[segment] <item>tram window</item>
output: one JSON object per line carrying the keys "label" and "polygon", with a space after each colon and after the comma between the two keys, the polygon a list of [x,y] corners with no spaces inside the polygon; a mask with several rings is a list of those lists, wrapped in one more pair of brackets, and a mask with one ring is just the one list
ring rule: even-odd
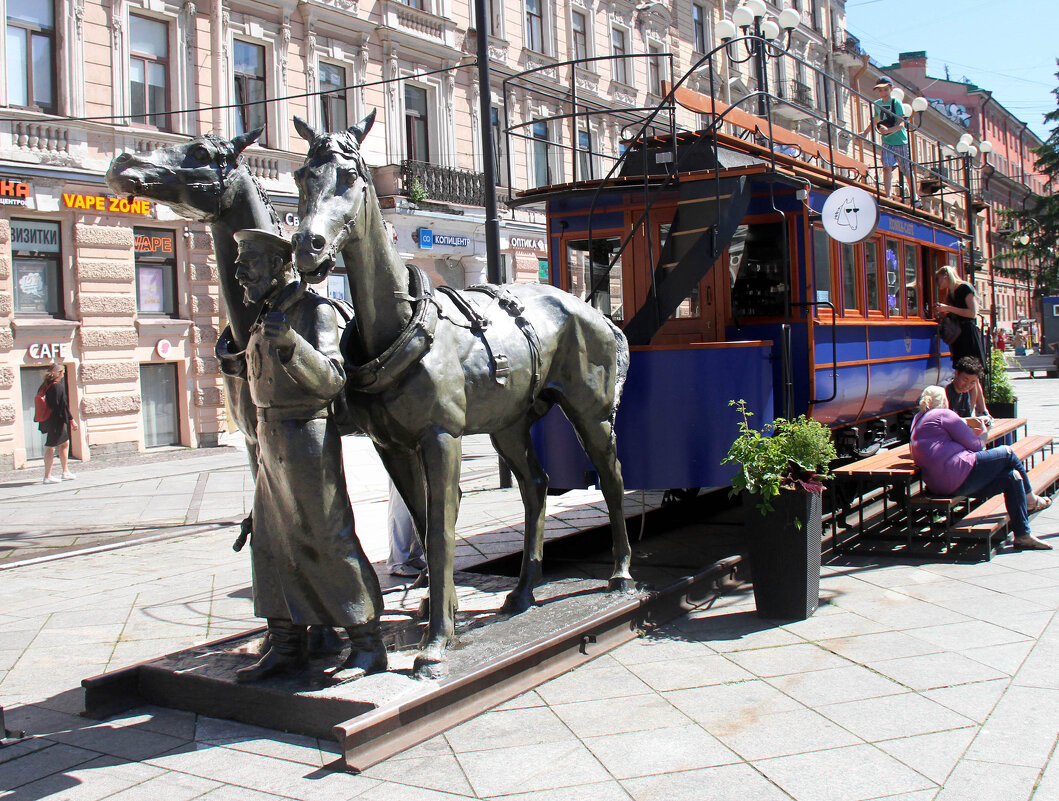
{"label": "tram window", "polygon": [[822,228],[813,228],[813,248],[816,302],[831,302],[831,275],[830,238]]}
{"label": "tram window", "polygon": [[913,243],[906,243],[904,247],[904,261],[905,289],[907,302],[906,315],[911,316],[921,316],[919,305],[918,276],[918,246]]}
{"label": "tram window", "polygon": [[567,268],[569,276],[569,291],[616,321],[623,321],[622,267],[620,257],[611,268],[611,263],[621,244],[619,237],[593,238],[590,257],[588,239],[567,242]]}
{"label": "tram window", "polygon": [[845,311],[857,310],[859,308],[857,288],[856,248],[853,244],[841,243],[841,262],[843,297],[843,305]]}
{"label": "tram window", "polygon": [[[700,307],[699,286],[696,285],[689,296],[679,305],[670,319],[690,319],[699,318],[701,314]],[[669,237],[671,224],[659,225],[658,249],[653,255],[657,261],[659,254],[664,253]],[[676,264],[662,266],[663,282]]]}
{"label": "tram window", "polygon": [[765,316],[776,316],[784,314],[787,288],[785,281],[785,255],[783,227],[781,222],[740,225],[729,246],[729,264],[732,283],[732,301],[733,313],[736,317]]}
{"label": "tram window", "polygon": [[892,239],[885,239],[885,267],[887,291],[887,308],[890,316],[900,316],[902,312],[902,295],[903,283],[901,279],[899,242]]}
{"label": "tram window", "polygon": [[864,265],[867,289],[867,311],[872,312],[882,312],[883,310],[878,270],[878,244],[876,240],[870,239],[864,243]]}

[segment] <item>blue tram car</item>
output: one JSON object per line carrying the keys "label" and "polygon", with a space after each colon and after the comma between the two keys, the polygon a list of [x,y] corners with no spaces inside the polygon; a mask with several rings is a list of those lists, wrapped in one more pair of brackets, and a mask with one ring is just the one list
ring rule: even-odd
{"label": "blue tram car", "polygon": [[[619,453],[627,488],[662,489],[729,485],[734,468],[720,463],[737,432],[738,416],[730,401],[744,398],[758,425],[778,417],[806,414],[832,427],[841,455],[859,456],[903,435],[924,385],[940,383],[951,369],[933,314],[933,275],[944,264],[963,271],[961,235],[944,219],[906,204],[871,197],[877,222],[870,235],[855,243],[840,242],[825,231],[824,203],[837,188],[865,183],[867,167],[836,171],[837,157],[825,169],[782,151],[782,133],[764,142],[759,124],[754,137],[725,136],[717,125],[705,131],[636,137],[609,178],[527,190],[515,202],[545,203],[552,283],[591,302],[624,329],[632,347],[631,365],[617,419]],[[534,440],[553,487],[566,489],[594,484],[591,467],[559,408],[535,425]]]}

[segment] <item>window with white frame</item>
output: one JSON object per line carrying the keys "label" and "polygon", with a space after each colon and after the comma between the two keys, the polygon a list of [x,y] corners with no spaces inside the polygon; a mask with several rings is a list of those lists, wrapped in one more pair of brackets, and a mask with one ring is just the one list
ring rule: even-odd
{"label": "window with white frame", "polygon": [[649,91],[656,95],[662,95],[662,82],[664,74],[662,47],[658,44],[653,42],[648,44],[648,85]]}
{"label": "window with white frame", "polygon": [[532,126],[532,157],[531,164],[533,172],[533,187],[539,187],[553,185],[552,174],[550,161],[551,153],[550,135],[547,122],[543,121],[535,121]]}
{"label": "window with white frame", "polygon": [[595,177],[594,170],[595,153],[592,133],[590,130],[582,129],[578,131],[578,169],[579,173],[578,178],[583,179],[591,179]]}
{"label": "window with white frame", "polygon": [[56,111],[55,51],[55,22],[54,3],[49,0],[7,0],[6,32],[8,104],[52,113]]}
{"label": "window with white frame", "polygon": [[413,160],[423,162],[430,162],[429,123],[428,93],[425,88],[411,84],[405,84],[405,139],[407,158]]}
{"label": "window with white frame", "polygon": [[574,59],[580,60],[589,58],[588,45],[588,25],[586,15],[580,11],[575,10],[571,12],[571,33],[572,55]]}
{"label": "window with white frame", "polygon": [[408,6],[420,10],[425,10],[425,0],[398,0]]}
{"label": "window with white frame", "polygon": [[324,131],[339,131],[344,130],[348,127],[347,118],[346,79],[346,71],[343,67],[325,62],[320,62],[319,67],[320,85],[321,121]]}
{"label": "window with white frame", "polygon": [[707,52],[707,44],[708,40],[707,31],[707,12],[705,6],[695,3],[692,7],[693,33],[693,43],[695,52],[703,54]]}
{"label": "window with white frame", "polygon": [[129,24],[129,46],[130,50],[129,73],[131,119],[135,123],[146,123],[162,129],[169,129],[169,90],[168,25],[164,22],[130,13]]}
{"label": "window with white frame", "polygon": [[628,62],[628,38],[627,33],[624,29],[615,27],[611,31],[611,38],[612,66],[613,80],[630,86],[629,77],[631,73]]}
{"label": "window with white frame", "polygon": [[506,140],[502,128],[501,118],[502,114],[500,108],[493,105],[490,110],[490,122],[492,130],[492,140],[494,152],[495,181],[498,186],[508,186],[507,177],[507,164],[505,144]]}
{"label": "window with white frame", "polygon": [[544,34],[545,30],[543,8],[544,0],[525,0],[526,22],[524,45],[527,49],[541,53],[545,53],[544,42]]}
{"label": "window with white frame", "polygon": [[238,40],[233,42],[233,83],[235,103],[235,133],[239,135],[260,127],[266,127],[265,133],[257,141],[264,146],[267,140],[267,112],[266,108],[265,47]]}

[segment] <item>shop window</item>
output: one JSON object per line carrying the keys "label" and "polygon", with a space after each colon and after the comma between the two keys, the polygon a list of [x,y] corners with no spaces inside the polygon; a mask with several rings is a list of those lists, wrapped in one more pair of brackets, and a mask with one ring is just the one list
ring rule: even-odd
{"label": "shop window", "polygon": [[55,26],[54,3],[49,0],[7,0],[6,35],[8,104],[52,113],[56,112],[55,67]]}
{"label": "shop window", "polygon": [[130,13],[130,101],[131,117],[134,122],[146,123],[164,129],[169,129],[168,70],[168,27],[165,23]]}
{"label": "shop window", "polygon": [[320,61],[319,68],[320,81],[321,121],[323,129],[330,132],[341,131],[348,127],[346,97],[346,72],[343,67]]}
{"label": "shop window", "polygon": [[785,268],[784,228],[780,221],[739,226],[729,245],[729,266],[732,283],[732,312],[736,318],[758,316],[778,316],[784,314],[787,295]]}
{"label": "shop window", "polygon": [[819,303],[832,302],[831,289],[832,283],[831,279],[830,238],[822,228],[813,227],[813,250],[815,285],[816,293],[815,300]]}
{"label": "shop window", "polygon": [[553,183],[550,160],[551,152],[549,131],[547,121],[535,121],[532,126],[532,164],[534,183],[535,187],[549,186]]}
{"label": "shop window", "polygon": [[589,57],[588,48],[587,19],[584,13],[577,11],[572,11],[571,36],[572,38],[573,58],[579,60],[585,59]]}
{"label": "shop window", "polygon": [[857,273],[856,250],[854,244],[840,243],[841,263],[841,275],[843,299],[843,308],[845,312],[854,311],[860,308],[857,289]]}
{"label": "shop window", "polygon": [[899,243],[895,240],[887,238],[885,242],[884,259],[884,267],[886,276],[887,294],[887,308],[889,316],[901,316],[903,312],[903,283],[901,277],[901,273]]}
{"label": "shop window", "polygon": [[921,311],[919,307],[919,300],[920,296],[918,284],[918,259],[919,247],[914,243],[904,243],[904,285],[906,300],[906,316],[921,316]]}
{"label": "shop window", "polygon": [[883,312],[883,298],[882,285],[879,274],[878,253],[878,240],[870,239],[864,243],[864,266],[866,283],[867,299],[866,307],[869,312]]}
{"label": "shop window", "polygon": [[60,227],[57,223],[11,219],[11,241],[13,257],[14,297],[14,314],[19,315],[45,315],[60,318],[62,293],[61,278],[61,246]]}
{"label": "shop window", "polygon": [[142,412],[144,429],[144,446],[150,448],[177,445],[180,439],[177,365],[172,363],[144,364],[140,367],[141,379]]}
{"label": "shop window", "polygon": [[[234,83],[236,134],[242,134],[260,127],[267,126],[265,64],[265,50],[263,46],[235,40],[233,49],[234,55]],[[267,139],[267,129],[258,142],[264,146]]]}
{"label": "shop window", "polygon": [[696,3],[692,7],[693,31],[693,40],[695,52],[701,54],[707,53],[707,13],[704,6]]}
{"label": "shop window", "polygon": [[621,239],[616,237],[592,239],[591,248],[588,240],[569,241],[566,250],[569,291],[616,321],[624,320],[623,311],[622,267],[620,256],[612,266],[611,263],[621,245]]}
{"label": "shop window", "polygon": [[144,228],[134,228],[134,241],[137,305],[137,312],[144,315],[163,315],[174,316],[175,310],[175,237],[172,231]]}
{"label": "shop window", "polygon": [[628,51],[626,30],[619,28],[611,28],[611,51],[613,56],[612,63],[612,70],[613,80],[630,86],[628,61],[626,57]]}
{"label": "shop window", "polygon": [[526,27],[524,44],[527,49],[540,53],[544,53],[544,29],[543,0],[526,0]]}
{"label": "shop window", "polygon": [[429,129],[428,96],[425,88],[409,84],[405,84],[405,124],[407,157],[412,160],[430,163]]}
{"label": "shop window", "polygon": [[50,367],[21,367],[20,372],[22,411],[22,416],[27,460],[43,459],[44,435],[39,431],[38,424],[33,421],[35,413],[35,397],[44,379],[45,375]]}

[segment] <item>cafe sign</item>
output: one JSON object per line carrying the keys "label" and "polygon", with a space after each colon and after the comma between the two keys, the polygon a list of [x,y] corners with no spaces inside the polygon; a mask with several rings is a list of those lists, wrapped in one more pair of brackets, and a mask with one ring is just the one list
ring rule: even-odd
{"label": "cafe sign", "polygon": [[106,195],[90,195],[75,193],[62,193],[64,207],[70,209],[108,213],[120,213],[147,216],[151,214],[152,209],[150,200]]}
{"label": "cafe sign", "polygon": [[65,360],[69,357],[70,349],[70,343],[34,343],[29,346],[27,352],[29,357],[33,359],[51,359],[60,358]]}

